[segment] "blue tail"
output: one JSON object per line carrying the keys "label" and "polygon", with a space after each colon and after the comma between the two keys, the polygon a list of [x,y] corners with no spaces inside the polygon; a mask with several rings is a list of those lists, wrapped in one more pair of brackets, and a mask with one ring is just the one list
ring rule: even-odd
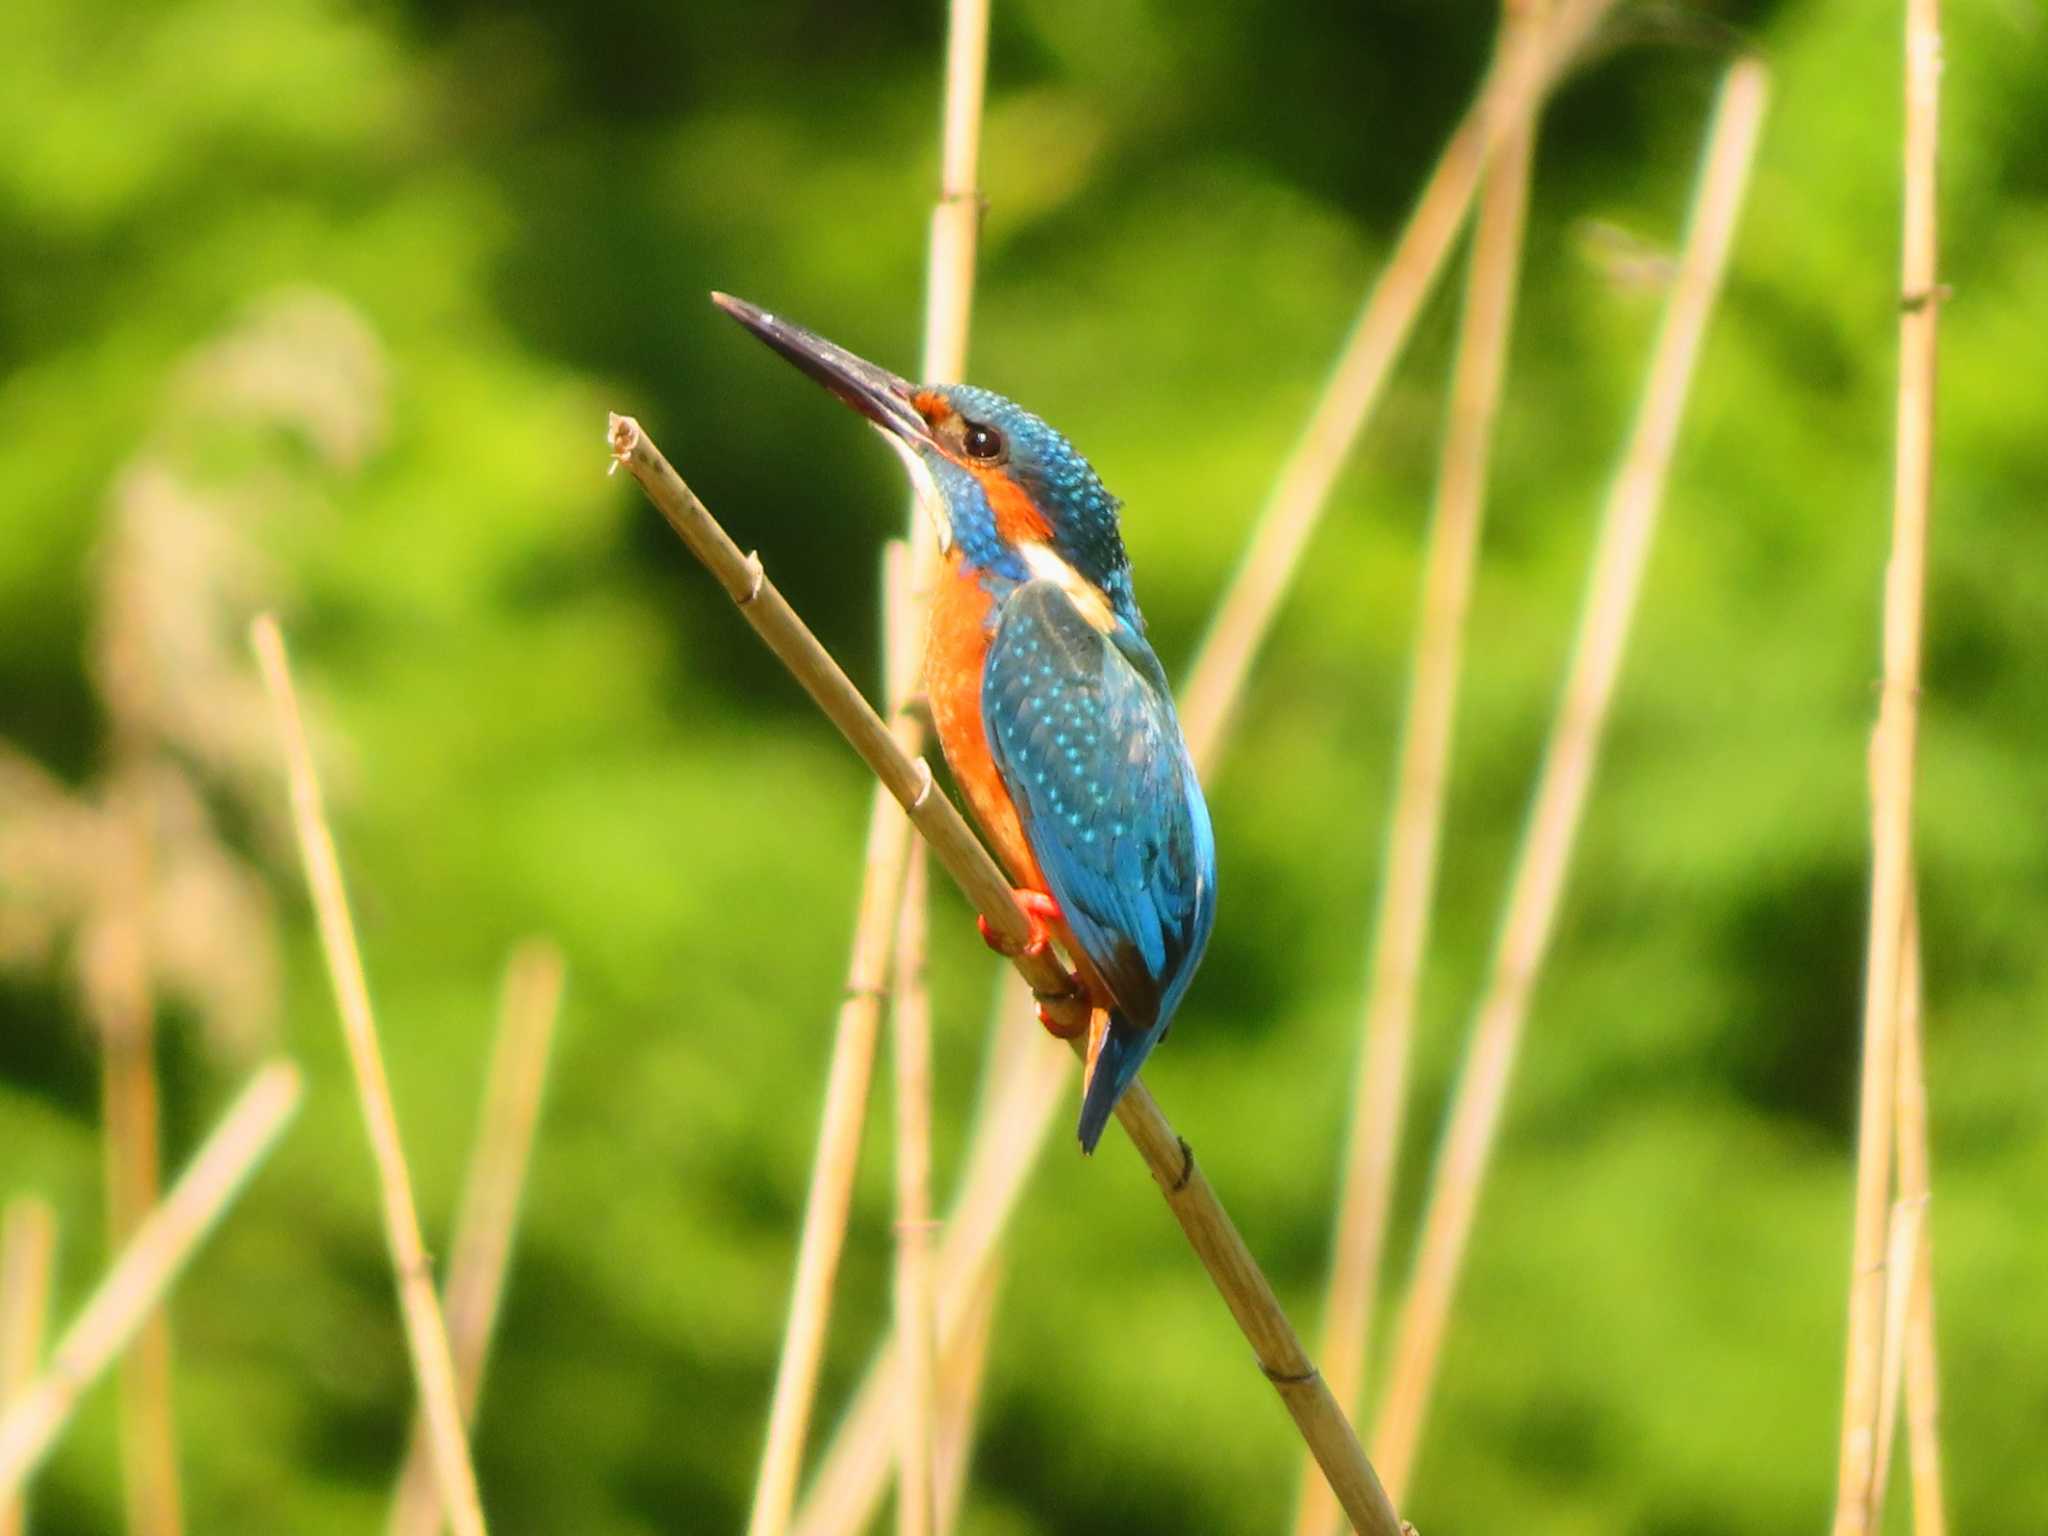
{"label": "blue tail", "polygon": [[1092,1154],[1116,1106],[1164,1030],[1159,1025],[1142,1034],[1129,1025],[1122,1014],[1112,1010],[1109,1027],[1083,1100],[1077,1129],[1082,1152]]}

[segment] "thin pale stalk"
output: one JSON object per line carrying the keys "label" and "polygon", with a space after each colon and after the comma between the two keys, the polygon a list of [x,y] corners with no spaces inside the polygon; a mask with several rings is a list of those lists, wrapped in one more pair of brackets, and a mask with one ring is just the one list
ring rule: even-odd
{"label": "thin pale stalk", "polygon": [[1884,1325],[1886,1223],[1891,1181],[1901,957],[1910,891],[1911,843],[1927,532],[1931,504],[1938,330],[1937,147],[1941,42],[1938,0],[1906,0],[1902,297],[1892,533],[1884,603],[1884,682],[1872,743],[1872,873],[1863,1019],[1862,1079],[1835,1534],[1861,1536],[1874,1529],[1874,1471]]}
{"label": "thin pale stalk", "polygon": [[930,1154],[931,1117],[930,1014],[925,974],[927,896],[924,861],[913,858],[905,881],[899,919],[891,1023],[895,1070],[897,1219],[896,1224],[895,1325],[903,1360],[904,1390],[899,1394],[897,1527],[900,1536],[931,1536],[934,1524],[935,1330],[932,1293]]}
{"label": "thin pale stalk", "polygon": [[265,614],[252,624],[251,637],[275,715],[290,784],[293,819],[375,1166],[400,1308],[422,1411],[432,1440],[434,1466],[444,1508],[457,1536],[483,1536],[485,1523],[466,1438],[449,1341],[424,1244],[339,863],[290,674],[283,638],[274,618]]}
{"label": "thin pale stalk", "polygon": [[1567,681],[1558,707],[1495,953],[1428,1198],[1414,1273],[1395,1331],[1388,1384],[1372,1443],[1397,1499],[1407,1485],[1457,1283],[1533,990],[1545,954],[1606,721],[1689,387],[1739,215],[1765,103],[1768,76],[1759,61],[1744,60],[1731,67],[1720,92],[1686,239],[1631,438],[1607,503]]}
{"label": "thin pale stalk", "polygon": [[242,1093],[165,1198],[144,1220],[78,1316],[58,1341],[45,1368],[0,1417],[0,1506],[17,1498],[26,1478],[56,1440],[81,1394],[99,1378],[154,1309],[272,1145],[297,1106],[302,1091],[297,1071],[289,1063],[276,1062],[261,1070]]}
{"label": "thin pale stalk", "polygon": [[1880,1370],[1880,1404],[1873,1476],[1872,1527],[1881,1529],[1897,1420],[1903,1385],[1908,1309],[1925,1207],[1902,1197],[1892,1203],[1887,1234],[1885,1314]]}
{"label": "thin pale stalk", "polygon": [[1908,933],[1904,947],[1897,1092],[1898,1177],[1900,1198],[1917,1202],[1922,1212],[1907,1308],[1904,1372],[1909,1459],[1915,1536],[1946,1536],[1940,1465],[1938,1365],[1933,1304],[1931,1171],[1923,1042],[1925,1013],[1917,903],[1908,903]]}
{"label": "thin pale stalk", "polygon": [[[860,901],[844,993],[835,1024],[825,1100],[806,1201],[796,1266],[747,1536],[779,1536],[787,1529],[795,1500],[829,1324],[833,1288],[845,1241],[885,993],[891,940],[911,849],[910,824],[896,801],[879,787],[871,805]],[[892,698],[903,699],[913,650],[908,623],[909,552],[904,543],[891,542],[884,558],[885,669]],[[912,716],[898,707],[889,726],[903,751],[913,751],[922,732]]]}
{"label": "thin pale stalk", "polygon": [[[25,1395],[40,1365],[54,1270],[55,1214],[47,1201],[35,1196],[20,1196],[8,1202],[0,1222],[0,1419]],[[9,1497],[0,1500],[0,1536],[22,1536],[25,1523],[25,1498]]]}
{"label": "thin pale stalk", "polygon": [[[512,1249],[563,990],[565,967],[559,948],[544,940],[530,940],[514,950],[506,968],[479,1127],[455,1221],[443,1295],[459,1405],[465,1424],[473,1424]],[[443,1517],[426,1421],[416,1415],[387,1527],[390,1536],[435,1536]]]}
{"label": "thin pale stalk", "polygon": [[1550,86],[1610,8],[1611,0],[1560,0],[1537,47],[1502,48],[1477,97],[1447,145],[1365,303],[1301,437],[1263,507],[1236,576],[1219,604],[1182,695],[1180,713],[1198,768],[1209,772],[1228,712],[1285,595],[1344,463],[1374,408],[1437,277],[1446,264],[1489,160],[1511,134],[1528,131]]}
{"label": "thin pale stalk", "polygon": [[[1429,926],[1448,773],[1465,620],[1479,545],[1488,461],[1505,368],[1520,263],[1534,139],[1534,123],[1510,133],[1488,171],[1477,221],[1430,538],[1383,887],[1376,926],[1350,1132],[1326,1304],[1321,1356],[1333,1393],[1346,1405],[1359,1405],[1367,1372],[1367,1353],[1406,1098],[1407,1066]],[[1321,1536],[1336,1529],[1340,1517],[1311,1465],[1304,1468],[1296,1536]],[[1509,28],[1539,38],[1540,15],[1510,13]]]}
{"label": "thin pale stalk", "polygon": [[[120,756],[127,766],[115,775],[108,801],[116,848],[106,875],[105,896],[85,944],[84,996],[101,1046],[102,1118],[107,1232],[110,1251],[119,1251],[160,1199],[159,1104],[155,1056],[156,1023],[147,935],[152,821],[145,775],[136,769],[137,752],[125,741]],[[132,1536],[181,1536],[183,1519],[172,1390],[171,1340],[167,1318],[161,1312],[145,1319],[117,1369],[123,1501],[126,1527]]]}
{"label": "thin pale stalk", "polygon": [[[992,930],[1015,941],[1025,938],[1026,920],[1006,879],[946,796],[933,793],[929,768],[905,755],[874,711],[766,577],[757,558],[743,555],[635,422],[614,415],[609,429],[615,462],[629,468],[651,501],[722,585],[750,623],[892,792]],[[1125,1096],[1116,1112],[1248,1342],[1256,1359],[1335,1487],[1356,1528],[1370,1536],[1398,1536],[1400,1525],[1346,1419],[1304,1351],[1255,1261],[1194,1160],[1191,1148],[1174,1133],[1140,1080]],[[1089,1005],[1055,957],[1017,942],[1015,964],[1055,1015],[1078,1025]]]}
{"label": "thin pale stalk", "polygon": [[970,1294],[957,1340],[942,1362],[938,1401],[939,1419],[935,1435],[935,1528],[940,1536],[948,1536],[957,1528],[971,1462],[979,1396],[992,1341],[996,1298],[1000,1287],[1001,1264],[989,1265]]}

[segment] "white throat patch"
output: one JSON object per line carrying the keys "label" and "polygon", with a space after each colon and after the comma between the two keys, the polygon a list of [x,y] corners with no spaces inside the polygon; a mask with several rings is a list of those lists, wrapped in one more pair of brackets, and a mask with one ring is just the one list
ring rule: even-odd
{"label": "white throat patch", "polygon": [[932,521],[941,554],[948,552],[953,544],[953,532],[947,506],[930,467],[912,446],[895,433],[875,424],[875,429],[904,462],[912,483],[915,497]]}

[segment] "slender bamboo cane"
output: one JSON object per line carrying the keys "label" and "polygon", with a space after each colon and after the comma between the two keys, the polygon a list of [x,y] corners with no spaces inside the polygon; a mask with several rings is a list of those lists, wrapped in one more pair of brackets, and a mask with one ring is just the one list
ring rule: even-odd
{"label": "slender bamboo cane", "polygon": [[901,906],[892,1009],[892,1040],[895,1065],[897,1195],[895,1303],[896,1334],[902,1351],[905,1388],[899,1395],[897,1524],[899,1536],[931,1536],[934,1524],[935,1329],[932,1296],[930,1169],[931,1095],[929,1002],[924,973],[927,895],[925,862],[914,858],[907,873]]}
{"label": "slender bamboo cane", "polygon": [[[1382,895],[1376,927],[1350,1133],[1326,1304],[1321,1354],[1333,1393],[1349,1407],[1360,1403],[1406,1096],[1407,1064],[1427,939],[1445,797],[1465,619],[1479,544],[1489,455],[1505,367],[1519,270],[1535,133],[1533,120],[1510,132],[1487,172],[1477,217],[1462,330],[1442,451]],[[1321,1536],[1338,1528],[1338,1514],[1313,1466],[1304,1466],[1295,1536]],[[1527,5],[1506,12],[1504,48],[1541,46],[1541,12]]]}
{"label": "slender bamboo cane", "polygon": [[291,1064],[277,1061],[257,1073],[161,1203],[146,1217],[82,1310],[57,1343],[44,1370],[0,1417],[0,1506],[16,1499],[26,1478],[56,1440],[81,1394],[105,1371],[164,1295],[274,1142],[298,1105],[301,1089],[298,1073]]}
{"label": "slender bamboo cane", "polygon": [[1631,439],[1609,499],[1566,687],[1559,704],[1484,999],[1481,1003],[1428,1200],[1414,1273],[1396,1329],[1388,1385],[1373,1437],[1374,1452],[1397,1499],[1408,1482],[1447,1321],[1537,973],[1542,964],[1609,708],[1689,386],[1739,215],[1766,97],[1766,71],[1752,58],[1731,67],[1720,93],[1682,255]]}
{"label": "slender bamboo cane", "polygon": [[1892,543],[1885,588],[1884,684],[1872,741],[1873,867],[1863,1021],[1863,1049],[1854,1230],[1849,1295],[1835,1536],[1862,1536],[1875,1528],[1873,1480],[1883,1352],[1887,1207],[1891,1178],[1901,959],[1910,889],[1911,840],[1927,531],[1931,500],[1939,300],[1936,180],[1941,42],[1939,0],[1906,0],[1902,300]]}
{"label": "slender bamboo cane", "polygon": [[[480,1122],[455,1222],[443,1294],[459,1406],[465,1424],[473,1424],[508,1267],[561,1003],[565,968],[560,950],[549,941],[531,939],[515,949],[506,966]],[[443,1522],[427,1423],[416,1414],[387,1527],[388,1536],[435,1536]]]}
{"label": "slender bamboo cane", "polygon": [[[615,461],[628,467],[652,502],[727,591],[755,629],[901,802],[942,863],[995,931],[1015,941],[1025,938],[1026,920],[1006,879],[945,795],[934,794],[929,769],[902,753],[882,722],[768,580],[756,558],[741,553],[634,421],[614,415],[609,430]],[[1120,1103],[1117,1116],[1151,1170],[1173,1213],[1251,1345],[1257,1360],[1330,1479],[1355,1527],[1371,1536],[1398,1536],[1400,1525],[1340,1408],[1304,1352],[1269,1286],[1184,1142],[1171,1129],[1141,1081]],[[1016,964],[1057,1017],[1078,1025],[1088,1005],[1054,956],[1018,945]]]}
{"label": "slender bamboo cane", "polygon": [[[9,1201],[0,1217],[0,1419],[24,1396],[40,1365],[54,1268],[55,1216],[48,1202],[36,1196],[20,1196]],[[0,1498],[0,1536],[22,1536],[25,1524],[25,1497]]]}
{"label": "slender bamboo cane", "polygon": [[1923,1041],[1925,1015],[1917,903],[1908,902],[1908,933],[1904,945],[1897,1095],[1899,1193],[1903,1200],[1916,1202],[1922,1211],[1907,1307],[1904,1369],[1909,1458],[1912,1488],[1913,1526],[1916,1536],[1945,1536],[1946,1524],[1940,1468],[1938,1366],[1934,1319],[1931,1226],[1931,1174]]}
{"label": "slender bamboo cane", "polygon": [[400,1307],[423,1413],[432,1440],[434,1465],[444,1508],[458,1536],[484,1536],[484,1518],[468,1450],[450,1346],[424,1245],[343,881],[290,674],[283,638],[275,619],[265,614],[252,623],[251,638],[276,718],[290,781],[293,818],[375,1166]]}
{"label": "slender bamboo cane", "polygon": [[1199,768],[1208,772],[1228,712],[1277,611],[1344,462],[1370,416],[1476,195],[1484,168],[1500,144],[1533,122],[1547,90],[1607,12],[1613,0],[1560,0],[1539,48],[1502,48],[1474,103],[1447,145],[1369,296],[1303,433],[1264,505],[1241,565],[1217,609],[1183,692],[1180,713]]}

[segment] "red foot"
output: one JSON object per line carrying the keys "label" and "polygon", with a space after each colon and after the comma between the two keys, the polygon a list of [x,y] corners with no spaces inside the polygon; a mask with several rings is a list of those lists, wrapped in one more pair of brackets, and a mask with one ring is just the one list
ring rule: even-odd
{"label": "red foot", "polygon": [[1021,947],[1015,946],[992,928],[985,917],[977,915],[977,924],[983,940],[992,950],[1009,958],[1040,955],[1047,951],[1051,938],[1050,925],[1063,921],[1063,915],[1057,902],[1047,893],[1019,888],[1013,893],[1030,924],[1029,937]]}

